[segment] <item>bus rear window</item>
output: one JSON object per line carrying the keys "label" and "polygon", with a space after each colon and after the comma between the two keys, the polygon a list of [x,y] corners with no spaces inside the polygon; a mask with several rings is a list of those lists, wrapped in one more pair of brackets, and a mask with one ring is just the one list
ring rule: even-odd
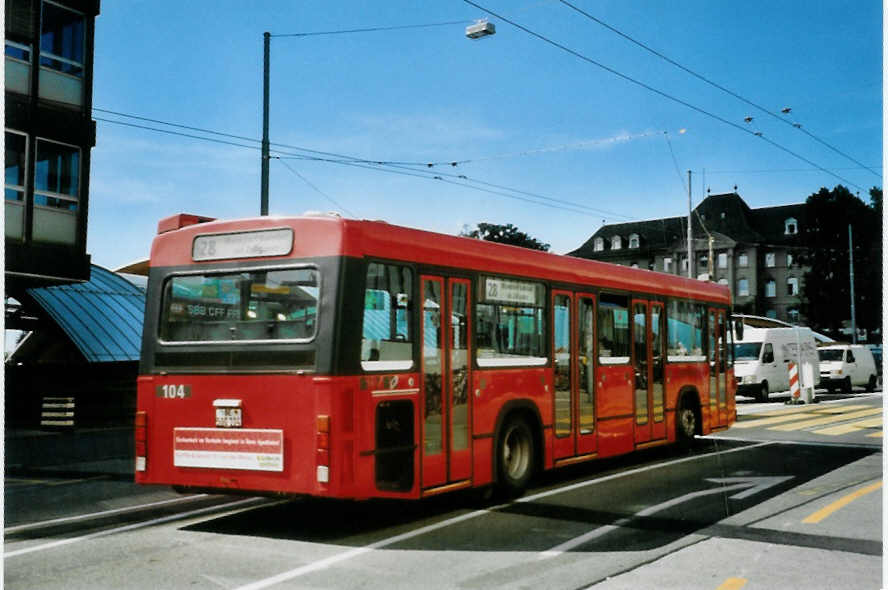
{"label": "bus rear window", "polygon": [[309,341],[316,335],[319,288],[319,277],[316,269],[292,269],[258,270],[173,276],[166,282],[161,307],[160,340],[168,342],[289,341]]}

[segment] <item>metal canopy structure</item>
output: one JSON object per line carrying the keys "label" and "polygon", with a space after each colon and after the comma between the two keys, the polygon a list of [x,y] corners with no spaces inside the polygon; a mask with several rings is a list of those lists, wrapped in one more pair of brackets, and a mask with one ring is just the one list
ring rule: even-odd
{"label": "metal canopy structure", "polygon": [[26,293],[68,336],[89,363],[129,361],[139,361],[145,305],[145,291],[123,277],[97,265],[92,265],[90,281],[82,283],[28,289]]}

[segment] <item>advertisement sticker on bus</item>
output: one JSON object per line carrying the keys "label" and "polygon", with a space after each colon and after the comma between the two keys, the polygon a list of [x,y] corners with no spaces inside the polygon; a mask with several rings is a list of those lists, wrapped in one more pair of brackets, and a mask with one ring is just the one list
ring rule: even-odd
{"label": "advertisement sticker on bus", "polygon": [[234,430],[214,428],[199,428],[177,427],[174,431],[173,451],[175,467],[212,468],[220,468],[265,471],[283,471],[283,430],[247,429]]}

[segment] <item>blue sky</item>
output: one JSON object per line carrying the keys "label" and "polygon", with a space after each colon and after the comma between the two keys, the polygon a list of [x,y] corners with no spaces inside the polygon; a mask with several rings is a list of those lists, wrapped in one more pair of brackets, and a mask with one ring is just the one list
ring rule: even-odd
{"label": "blue sky", "polygon": [[[601,224],[686,214],[686,171],[691,168],[694,204],[704,197],[703,175],[713,194],[737,190],[752,207],[800,202],[821,187],[844,183],[863,197],[881,178],[778,120],[668,64],[556,0],[480,0],[478,4],[588,58],[735,125],[762,134],[762,139],[616,76],[495,17],[496,36],[472,42],[464,36],[465,25],[486,13],[464,2],[277,2],[245,3],[222,0],[185,2],[121,0],[103,3],[96,24],[94,107],[254,139],[261,138],[262,33],[283,34],[463,21],[453,25],[356,34],[271,39],[271,142],[375,161],[415,163],[465,161],[457,166],[367,168],[303,159],[271,160],[270,211],[281,216],[323,210],[454,234],[479,222],[512,223],[562,254],[581,245]],[[788,105],[791,121],[881,174],[882,154],[882,4],[873,0],[840,2],[612,1],[575,0],[574,5],[710,80],[777,114]],[[97,144],[92,153],[88,248],[95,263],[112,268],[147,256],[158,219],[181,211],[228,219],[259,213],[260,157],[257,143],[194,132],[97,111]],[[229,141],[251,147],[220,144],[99,121],[108,119]],[[292,147],[272,153],[305,154]],[[467,184],[515,197],[473,190]]]}

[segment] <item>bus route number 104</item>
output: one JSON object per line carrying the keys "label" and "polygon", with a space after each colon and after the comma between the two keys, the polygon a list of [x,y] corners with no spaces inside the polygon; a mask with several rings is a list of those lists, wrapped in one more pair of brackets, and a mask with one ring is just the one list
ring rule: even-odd
{"label": "bus route number 104", "polygon": [[191,386],[182,384],[165,384],[156,386],[156,397],[167,399],[185,399],[191,397]]}

